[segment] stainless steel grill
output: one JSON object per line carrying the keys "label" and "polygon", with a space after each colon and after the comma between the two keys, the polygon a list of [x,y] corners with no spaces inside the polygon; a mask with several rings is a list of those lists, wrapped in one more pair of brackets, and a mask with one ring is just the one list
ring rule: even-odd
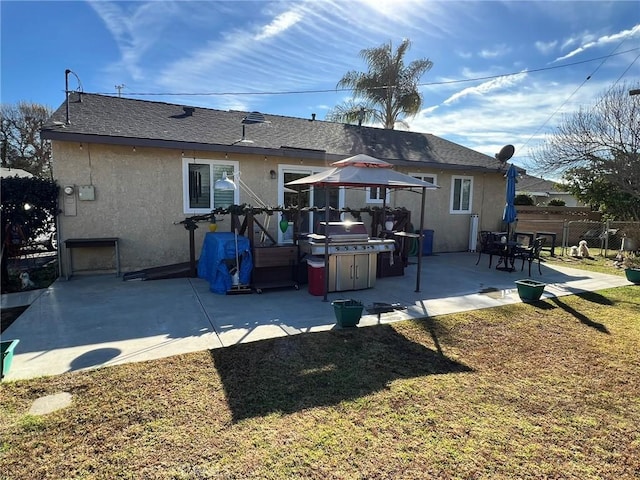
{"label": "stainless steel grill", "polygon": [[383,251],[392,251],[396,248],[394,239],[369,238],[365,225],[361,222],[329,222],[328,227],[326,222],[320,222],[318,229],[319,234],[311,234],[307,236],[306,249],[307,253],[314,255],[324,255],[325,249],[325,236],[328,236],[328,251],[330,255],[351,254],[359,252],[376,254]]}
{"label": "stainless steel grill", "polygon": [[359,222],[320,222],[318,229],[318,234],[310,234],[305,242],[301,243],[300,247],[303,252],[313,255],[324,256],[325,247],[329,254],[329,292],[370,288],[375,285],[377,265],[377,253],[386,251],[391,252],[395,250],[395,241],[391,239],[370,239],[364,223]]}

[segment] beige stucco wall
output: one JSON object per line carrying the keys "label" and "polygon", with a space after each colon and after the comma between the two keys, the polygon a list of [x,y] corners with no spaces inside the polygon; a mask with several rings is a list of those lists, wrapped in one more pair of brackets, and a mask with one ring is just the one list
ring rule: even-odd
{"label": "beige stucco wall", "polygon": [[[473,178],[472,195],[472,213],[479,215],[479,229],[495,230],[500,227],[504,204],[505,180],[502,174],[496,173],[481,173],[474,171],[466,171],[422,170],[411,169],[411,173],[437,174],[437,183],[440,188],[436,190],[426,190],[425,205],[424,228],[434,230],[433,239],[433,253],[464,251],[468,250],[470,229],[470,213],[460,214],[450,212],[452,181],[452,176],[467,176]],[[392,196],[391,203],[392,207],[404,207],[412,211],[412,223],[417,230],[420,224],[421,195],[405,191],[397,191]]]}
{"label": "beige stucco wall", "polygon": [[[63,211],[59,218],[59,234],[61,249],[64,253],[64,240],[70,238],[119,237],[121,268],[124,272],[189,261],[189,235],[187,229],[177,223],[192,215],[183,211],[183,158],[225,160],[224,154],[137,147],[84,144],[55,141],[53,145],[53,174],[60,186],[75,185],[75,216],[62,192],[60,205]],[[440,189],[426,191],[425,228],[435,230],[433,252],[463,251],[468,249],[470,214],[450,214],[451,172],[423,170],[427,174],[436,174]],[[238,162],[242,180],[252,190],[254,196],[240,188],[239,204],[279,206],[282,200],[278,195],[278,186],[281,180],[271,178],[270,170],[279,171],[278,165],[300,165],[312,167],[327,167],[325,163],[299,159],[230,154],[226,160]],[[495,229],[499,227],[504,201],[504,177],[500,174],[456,171],[455,175],[473,176],[473,212],[480,215],[480,229]],[[94,271],[114,268],[114,258],[111,249],[78,249],[73,251],[74,271]],[[412,211],[412,224],[419,228],[421,195],[405,191],[394,191],[389,202],[390,207],[403,207]],[[363,190],[344,192],[344,206],[355,208],[366,206]],[[95,201],[80,201],[77,196],[78,186],[94,185]],[[273,215],[269,220],[264,215],[257,218],[262,223],[269,223],[269,231],[277,239],[279,215]],[[196,258],[199,253],[208,225],[203,222],[195,232]],[[231,222],[227,215],[219,224],[219,231],[231,231]],[[362,220],[369,226],[370,218],[364,213]]]}

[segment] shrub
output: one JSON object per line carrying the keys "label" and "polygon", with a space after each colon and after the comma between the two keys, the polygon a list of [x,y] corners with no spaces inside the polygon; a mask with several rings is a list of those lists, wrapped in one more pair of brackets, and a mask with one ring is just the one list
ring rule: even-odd
{"label": "shrub", "polygon": [[514,201],[514,205],[522,205],[533,206],[534,204],[534,200],[530,195],[524,194],[519,194],[515,196]]}

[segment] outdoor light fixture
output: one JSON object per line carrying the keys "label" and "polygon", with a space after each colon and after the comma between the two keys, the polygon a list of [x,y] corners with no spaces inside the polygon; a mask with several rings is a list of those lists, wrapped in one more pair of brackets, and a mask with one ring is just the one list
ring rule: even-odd
{"label": "outdoor light fixture", "polygon": [[222,174],[222,178],[218,180],[214,183],[214,188],[218,190],[236,190],[237,186],[235,182],[228,178],[226,170]]}
{"label": "outdoor light fixture", "polygon": [[275,170],[270,170],[270,178],[273,180],[277,178],[277,174]]}

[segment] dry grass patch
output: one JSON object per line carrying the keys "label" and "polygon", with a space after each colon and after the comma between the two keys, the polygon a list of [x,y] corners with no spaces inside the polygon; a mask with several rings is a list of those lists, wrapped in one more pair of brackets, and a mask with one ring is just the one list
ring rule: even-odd
{"label": "dry grass patch", "polygon": [[[0,385],[0,435],[1,439],[0,478],[131,478],[168,479],[303,478],[334,479],[497,478],[630,479],[640,477],[640,357],[640,288],[628,287],[587,294],[382,326],[294,336],[148,362]],[[73,406],[38,418],[26,414],[34,398],[63,391],[73,393]]]}

